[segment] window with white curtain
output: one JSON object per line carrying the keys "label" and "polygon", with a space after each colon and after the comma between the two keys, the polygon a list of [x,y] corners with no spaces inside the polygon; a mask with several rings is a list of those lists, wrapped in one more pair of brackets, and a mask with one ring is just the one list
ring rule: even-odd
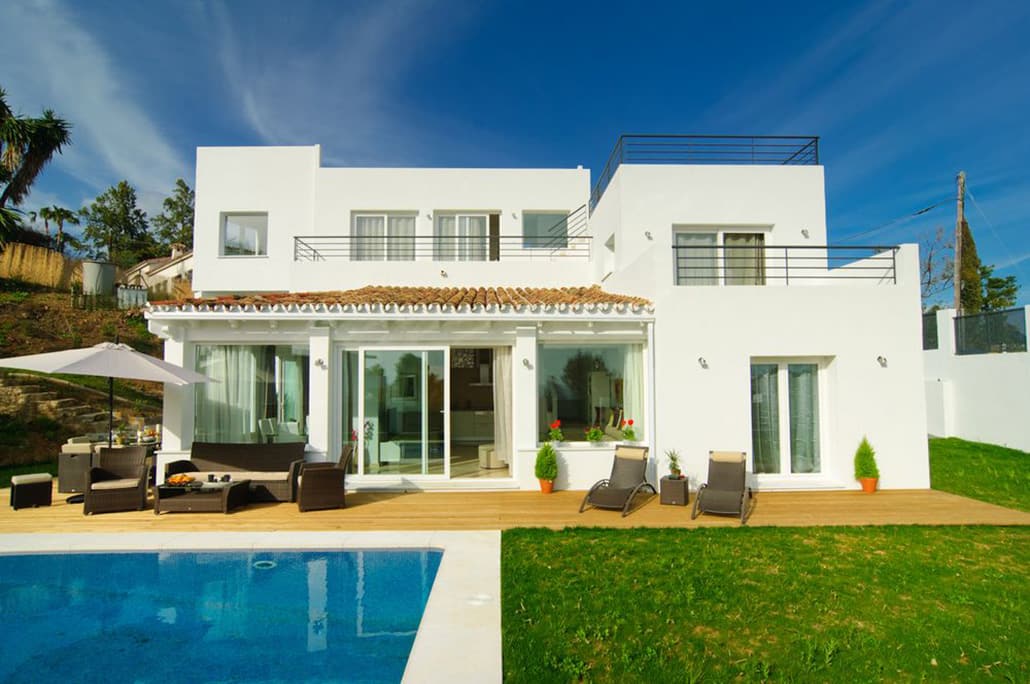
{"label": "window with white curtain", "polygon": [[585,430],[593,426],[601,427],[611,439],[617,439],[621,421],[632,421],[636,440],[645,439],[645,402],[644,351],[643,344],[572,344],[540,344],[538,355],[538,399],[540,440],[545,439],[550,424],[556,419],[561,420],[566,441],[585,441]]}
{"label": "window with white curtain", "polygon": [[227,213],[222,215],[221,236],[221,256],[263,256],[267,254],[267,239],[268,213]]}
{"label": "window with white curtain", "polygon": [[797,360],[752,361],[751,376],[752,467],[756,474],[800,474],[821,472],[820,363],[813,361]]}
{"label": "window with white curtain", "polygon": [[766,285],[765,252],[765,234],[757,232],[726,231],[710,229],[676,228],[674,232],[674,277],[676,285],[693,286],[718,285]]}
{"label": "window with white curtain", "polygon": [[353,243],[352,260],[361,261],[410,261],[415,259],[415,227],[416,217],[415,213],[393,214],[360,213],[353,216],[352,233]]}
{"label": "window with white curtain", "polygon": [[197,345],[195,352],[195,370],[217,381],[195,385],[195,402],[194,441],[230,443],[240,442],[305,441],[309,394],[309,351],[307,345]]}
{"label": "window with white curtain", "polygon": [[488,214],[452,214],[436,212],[435,216],[434,231],[434,259],[442,261],[487,261],[489,254],[488,230],[489,220]]}

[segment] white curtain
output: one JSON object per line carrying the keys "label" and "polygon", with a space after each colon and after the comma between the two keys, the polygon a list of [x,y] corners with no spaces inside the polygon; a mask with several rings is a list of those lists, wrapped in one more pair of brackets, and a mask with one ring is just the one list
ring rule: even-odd
{"label": "white curtain", "polygon": [[765,255],[763,234],[725,234],[724,240],[725,281],[726,285],[765,285],[765,270],[764,263]]}
{"label": "white curtain", "polygon": [[645,415],[644,387],[645,381],[643,355],[643,345],[635,344],[625,346],[624,363],[624,405],[623,418],[628,419],[633,419],[636,438],[642,441],[645,437],[644,431],[645,427],[644,419]]}
{"label": "white curtain", "polygon": [[487,235],[488,229],[487,216],[460,216],[459,221],[459,260],[470,261],[485,261],[487,257]]}
{"label": "white curtain", "polygon": [[456,235],[456,216],[450,215],[437,215],[435,223],[434,256],[434,260],[454,260],[456,255],[455,245]]}
{"label": "white curtain", "polygon": [[676,236],[676,274],[677,284],[690,286],[703,285],[718,285],[716,245],[716,233],[678,232]]}
{"label": "white curtain", "polygon": [[818,365],[814,364],[788,364],[789,415],[791,448],[791,473],[818,473],[821,469],[819,447]]}
{"label": "white curtain", "polygon": [[382,260],[384,256],[385,225],[383,216],[357,216],[354,220],[354,230],[355,244],[353,252],[355,260]]}
{"label": "white curtain", "polygon": [[258,419],[264,417],[267,383],[263,377],[268,354],[265,347],[223,345],[197,346],[196,366],[198,371],[218,381],[196,385],[195,440],[218,442],[250,442],[255,440]]}
{"label": "white curtain", "polygon": [[494,441],[496,453],[500,459],[507,463],[511,463],[512,435],[512,355],[510,347],[498,347],[493,349],[493,384],[494,406]]}
{"label": "white curtain", "polygon": [[415,216],[389,216],[388,223],[387,259],[393,261],[410,261],[415,259]]}

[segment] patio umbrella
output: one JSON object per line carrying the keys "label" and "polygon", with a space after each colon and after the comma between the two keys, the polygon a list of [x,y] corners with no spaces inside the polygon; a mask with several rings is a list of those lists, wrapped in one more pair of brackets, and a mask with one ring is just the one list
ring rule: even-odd
{"label": "patio umbrella", "polygon": [[92,347],[0,359],[0,367],[37,371],[47,373],[59,373],[108,377],[109,445],[111,445],[113,426],[113,378],[154,381],[180,385],[215,381],[209,377],[139,352],[125,344],[105,342]]}

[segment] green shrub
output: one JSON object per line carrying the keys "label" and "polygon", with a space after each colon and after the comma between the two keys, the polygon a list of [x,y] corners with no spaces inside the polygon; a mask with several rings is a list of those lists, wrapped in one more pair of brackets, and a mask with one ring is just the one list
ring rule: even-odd
{"label": "green shrub", "polygon": [[879,472],[875,458],[875,452],[865,436],[862,440],[856,451],[854,459],[855,479],[872,478],[879,478]]}
{"label": "green shrub", "polygon": [[557,454],[549,441],[538,450],[535,465],[535,475],[538,480],[548,480],[552,481],[556,479],[558,473]]}

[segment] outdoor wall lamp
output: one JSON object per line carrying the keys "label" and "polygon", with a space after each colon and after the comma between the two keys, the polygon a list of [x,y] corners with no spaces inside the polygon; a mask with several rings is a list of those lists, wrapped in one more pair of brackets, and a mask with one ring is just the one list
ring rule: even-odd
{"label": "outdoor wall lamp", "polygon": [[802,229],[801,231],[802,235],[806,238],[809,238],[809,233],[808,229]]}
{"label": "outdoor wall lamp", "polygon": [[698,357],[698,359],[697,360],[701,368],[707,369],[709,366],[707,360],[703,357]]}
{"label": "outdoor wall lamp", "polygon": [[322,358],[317,358],[314,362],[315,366],[323,370],[327,368],[327,362]]}
{"label": "outdoor wall lamp", "polygon": [[440,272],[441,277],[447,277],[448,274],[447,274],[446,270],[441,269]]}
{"label": "outdoor wall lamp", "polygon": [[646,239],[651,240],[653,240],[653,237],[651,232],[649,231],[645,231],[645,235]]}
{"label": "outdoor wall lamp", "polygon": [[523,365],[528,369],[532,367],[532,365],[529,359],[527,358],[523,358],[522,361]]}
{"label": "outdoor wall lamp", "polygon": [[877,357],[877,361],[880,366],[886,368],[888,364],[887,358],[885,356],[881,355]]}

